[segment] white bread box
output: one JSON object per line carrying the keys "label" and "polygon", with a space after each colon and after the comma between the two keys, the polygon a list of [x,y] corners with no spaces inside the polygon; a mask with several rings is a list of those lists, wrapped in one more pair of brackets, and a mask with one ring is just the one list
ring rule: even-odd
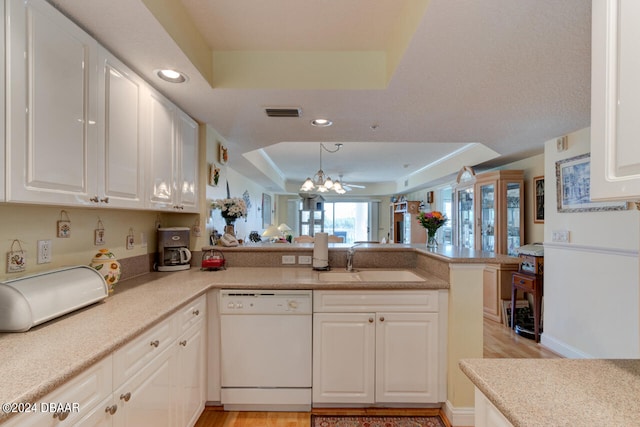
{"label": "white bread box", "polygon": [[89,266],[73,266],[0,282],[0,332],[24,332],[35,326],[104,299],[108,296],[108,287],[104,279],[99,272]]}

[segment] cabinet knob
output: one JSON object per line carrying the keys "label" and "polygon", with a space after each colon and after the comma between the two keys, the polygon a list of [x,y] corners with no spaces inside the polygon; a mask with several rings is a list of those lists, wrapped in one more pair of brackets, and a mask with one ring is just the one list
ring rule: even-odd
{"label": "cabinet knob", "polygon": [[379,320],[382,322],[385,320],[384,316],[380,316]]}
{"label": "cabinet knob", "polygon": [[183,340],[179,342],[179,345],[185,347],[186,347],[187,343],[187,341],[185,340]]}
{"label": "cabinet knob", "polygon": [[157,348],[159,345],[159,340],[153,340],[155,341],[151,341],[150,344],[153,347]]}
{"label": "cabinet knob", "polygon": [[199,314],[199,310],[197,309],[192,312],[192,313],[194,316],[198,316]]}
{"label": "cabinet knob", "polygon": [[60,421],[62,421],[66,419],[69,416],[70,412],[71,411],[58,411],[53,414],[53,418],[56,419],[56,418]]}
{"label": "cabinet knob", "polygon": [[369,323],[373,323],[374,321],[374,320],[372,317],[368,319]]}
{"label": "cabinet knob", "polygon": [[120,395],[120,399],[126,401],[124,402],[128,402],[129,401],[131,397],[131,393],[129,392],[125,393]]}
{"label": "cabinet knob", "polygon": [[101,199],[100,198],[100,202],[102,202],[108,204],[109,202],[109,197],[105,197]]}
{"label": "cabinet knob", "polygon": [[97,195],[89,199],[91,202],[98,203],[100,200]]}
{"label": "cabinet knob", "polygon": [[117,405],[113,404],[115,405],[107,406],[105,409],[105,413],[107,413],[111,415],[113,415],[116,413],[117,409]]}

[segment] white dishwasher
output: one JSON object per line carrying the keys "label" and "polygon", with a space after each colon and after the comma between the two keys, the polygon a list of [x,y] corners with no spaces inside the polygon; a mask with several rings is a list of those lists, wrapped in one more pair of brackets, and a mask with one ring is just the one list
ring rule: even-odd
{"label": "white dishwasher", "polygon": [[220,296],[221,340],[221,402],[227,410],[309,411],[311,407],[312,360],[312,290],[221,290]]}

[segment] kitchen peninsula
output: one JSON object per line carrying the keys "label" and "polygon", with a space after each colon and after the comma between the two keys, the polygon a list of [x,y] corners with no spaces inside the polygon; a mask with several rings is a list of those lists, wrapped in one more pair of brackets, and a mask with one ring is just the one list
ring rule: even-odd
{"label": "kitchen peninsula", "polygon": [[[493,426],[537,427],[542,426],[595,426],[599,425],[620,426],[638,425],[640,418],[640,406],[638,399],[640,392],[640,360],[612,359],[474,359],[461,361],[460,366],[477,387],[476,414],[476,427]],[[502,419],[502,423],[495,421],[497,416]],[[496,414],[496,408],[501,414]]]}
{"label": "kitchen peninsula", "polygon": [[[421,245],[363,245],[358,247],[354,260],[355,269],[408,269],[422,277],[422,281],[404,282],[323,282],[309,266],[284,266],[274,262],[274,258],[281,260],[281,253],[309,255],[313,245],[274,245],[223,248],[228,268],[220,271],[203,271],[198,268],[174,273],[150,273],[118,283],[115,294],[103,302],[45,324],[24,333],[0,334],[0,363],[3,373],[0,402],[32,402],[38,400],[119,349],[138,336],[174,314],[182,307],[210,291],[227,287],[289,289],[376,289],[380,290],[421,289],[445,290],[448,294],[447,321],[447,371],[446,383],[447,403],[451,412],[461,408],[466,411],[473,407],[473,385],[458,368],[458,361],[463,358],[482,358],[482,276],[486,264],[518,263],[514,258],[447,247],[433,251]],[[344,267],[348,245],[338,245],[330,247],[330,263],[336,270]],[[5,421],[11,414],[1,413],[0,421]]]}

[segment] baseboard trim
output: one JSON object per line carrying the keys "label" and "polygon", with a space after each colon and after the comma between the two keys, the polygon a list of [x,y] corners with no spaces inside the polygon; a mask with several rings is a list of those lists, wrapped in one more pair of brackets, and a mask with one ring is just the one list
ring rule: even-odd
{"label": "baseboard trim", "polygon": [[547,331],[540,336],[540,344],[545,347],[557,354],[561,356],[566,358],[579,359],[588,359],[593,357],[573,347],[568,345],[557,339],[552,336],[551,337]]}
{"label": "baseboard trim", "polygon": [[461,407],[457,408],[452,405],[450,401],[447,400],[443,409],[445,415],[453,427],[462,426],[475,426],[475,408],[471,407]]}

